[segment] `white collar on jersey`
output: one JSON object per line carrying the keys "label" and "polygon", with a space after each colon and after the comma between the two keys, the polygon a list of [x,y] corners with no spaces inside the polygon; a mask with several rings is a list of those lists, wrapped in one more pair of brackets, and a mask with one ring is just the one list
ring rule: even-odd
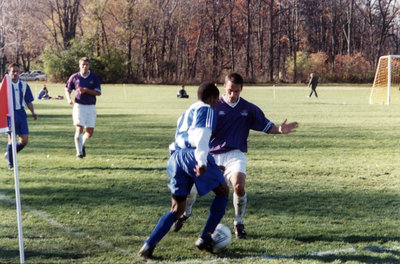
{"label": "white collar on jersey", "polygon": [[81,77],[83,77],[85,80],[88,76],[89,78],[89,76],[91,72],[89,71],[87,75],[85,75],[85,76],[80,73]]}
{"label": "white collar on jersey", "polygon": [[222,97],[225,102],[231,107],[234,108],[239,102],[241,97],[239,96],[237,101],[235,103],[231,103],[227,101],[226,96],[226,95],[225,93]]}

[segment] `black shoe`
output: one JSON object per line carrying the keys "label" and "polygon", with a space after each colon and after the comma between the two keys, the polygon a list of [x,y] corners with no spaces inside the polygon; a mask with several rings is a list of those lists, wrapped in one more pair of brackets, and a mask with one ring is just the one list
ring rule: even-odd
{"label": "black shoe", "polygon": [[9,163],[8,164],[8,168],[9,170],[13,170],[13,164]]}
{"label": "black shoe", "polygon": [[85,146],[82,146],[82,156],[85,157],[86,157],[86,155]]}
{"label": "black shoe", "polygon": [[153,255],[154,248],[152,248],[146,243],[144,243],[138,254],[140,257],[147,258],[151,258],[153,257],[152,253]]}
{"label": "black shoe", "polygon": [[211,239],[206,242],[201,238],[199,238],[196,242],[195,244],[196,246],[199,250],[203,250],[207,251],[211,253],[213,253],[214,245],[214,241]]}
{"label": "black shoe", "polygon": [[243,224],[239,224],[235,225],[235,232],[236,238],[241,239],[246,239],[247,235]]}
{"label": "black shoe", "polygon": [[76,154],[77,159],[82,159],[83,157],[83,155],[81,154],[77,155]]}
{"label": "black shoe", "polygon": [[187,216],[183,215],[176,221],[175,221],[172,227],[172,229],[174,232],[178,232],[183,226],[186,221],[190,216],[191,215]]}

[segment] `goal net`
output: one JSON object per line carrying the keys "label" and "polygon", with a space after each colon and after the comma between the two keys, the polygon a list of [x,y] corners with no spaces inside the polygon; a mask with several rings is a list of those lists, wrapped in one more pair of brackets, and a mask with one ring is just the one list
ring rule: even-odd
{"label": "goal net", "polygon": [[400,55],[389,55],[380,57],[376,71],[373,85],[371,90],[370,97],[370,104],[400,104]]}

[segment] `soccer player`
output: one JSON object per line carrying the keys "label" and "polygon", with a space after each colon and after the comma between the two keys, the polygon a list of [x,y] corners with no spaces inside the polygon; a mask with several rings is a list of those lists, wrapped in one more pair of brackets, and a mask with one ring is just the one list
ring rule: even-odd
{"label": "soccer player", "polygon": [[[211,152],[216,161],[216,163],[224,168],[224,175],[229,186],[233,187],[233,204],[235,213],[234,222],[235,235],[239,239],[244,239],[247,235],[243,223],[243,219],[247,202],[247,195],[245,191],[246,168],[247,158],[245,154],[247,151],[247,140],[250,129],[271,134],[287,134],[293,132],[298,127],[298,123],[294,122],[287,124],[286,120],[278,127],[264,116],[264,114],[260,108],[240,97],[243,87],[243,79],[238,73],[231,73],[226,76],[224,85],[225,93],[219,100],[216,109],[218,117],[217,127],[211,138]],[[184,215],[180,219],[174,223],[173,230],[176,232],[180,230],[184,223],[191,214],[193,204],[196,198],[196,193],[193,189],[187,200],[187,204]]]}
{"label": "soccer player", "polygon": [[[73,105],[73,123],[76,128],[74,140],[75,141],[76,153],[77,158],[82,158],[86,156],[85,145],[89,140],[93,136],[96,118],[96,96],[101,96],[101,85],[98,76],[89,70],[90,63],[88,57],[84,57],[79,60],[79,65],[80,71],[71,75],[66,85],[66,98],[69,104]],[[74,102],[71,98],[71,94],[72,90],[75,90],[75,97]],[[83,135],[84,129],[85,127],[85,132]]]}
{"label": "soccer player", "polygon": [[149,237],[144,243],[138,254],[146,258],[151,258],[154,250],[157,244],[168,232],[173,224],[183,213],[185,209],[186,199],[191,190],[194,185],[200,195],[204,195],[212,190],[216,195],[210,206],[209,215],[208,219],[199,239],[195,242],[198,249],[212,252],[214,243],[211,237],[211,235],[225,214],[225,210],[228,199],[229,189],[220,168],[216,164],[213,157],[209,153],[209,142],[212,131],[215,129],[216,123],[215,107],[217,103],[219,95],[219,90],[214,84],[205,82],[200,85],[198,89],[198,101],[190,106],[190,108],[178,119],[175,140],[170,146],[170,156],[167,166],[167,172],[170,179],[168,186],[171,192],[172,197],[171,202],[172,202],[171,209],[162,216]]}
{"label": "soccer player", "polygon": [[[29,136],[29,132],[26,112],[25,111],[25,105],[31,111],[33,119],[37,120],[38,116],[36,114],[32,103],[34,100],[31,90],[28,84],[24,82],[19,79],[19,65],[13,62],[8,68],[11,81],[13,96],[14,112],[15,134],[19,136],[19,141],[16,147],[17,152],[21,151],[28,143]],[[8,159],[8,168],[12,170],[13,166],[12,143],[11,132],[8,132],[8,140],[7,151],[4,156]],[[9,127],[11,127],[10,120],[8,119],[9,123]]]}

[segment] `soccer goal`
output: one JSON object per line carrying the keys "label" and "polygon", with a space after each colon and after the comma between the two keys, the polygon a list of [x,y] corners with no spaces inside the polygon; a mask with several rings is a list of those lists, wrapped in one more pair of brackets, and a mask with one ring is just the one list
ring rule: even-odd
{"label": "soccer goal", "polygon": [[379,60],[375,75],[374,82],[371,90],[370,97],[370,104],[400,104],[400,55],[389,55],[385,56],[381,56]]}

